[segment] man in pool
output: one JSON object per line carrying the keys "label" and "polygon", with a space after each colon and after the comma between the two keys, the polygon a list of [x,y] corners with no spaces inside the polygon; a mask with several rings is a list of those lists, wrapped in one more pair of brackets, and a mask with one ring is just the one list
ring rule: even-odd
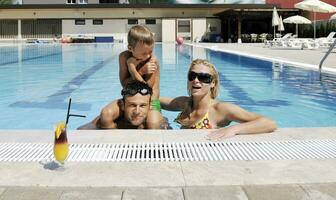
{"label": "man in pool", "polygon": [[113,101],[107,106],[110,109],[103,109],[100,115],[96,117],[93,121],[89,123],[79,127],[78,129],[145,129],[147,116],[150,109],[150,105],[152,92],[152,89],[145,83],[137,81],[128,83],[122,90],[120,95],[124,98]]}

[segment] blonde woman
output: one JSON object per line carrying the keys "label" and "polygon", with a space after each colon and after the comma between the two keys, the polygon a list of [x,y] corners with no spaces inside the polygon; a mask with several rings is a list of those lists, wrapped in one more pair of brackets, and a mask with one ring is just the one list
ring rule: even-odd
{"label": "blonde woman", "polygon": [[[215,68],[214,65],[205,60],[197,59],[192,62],[188,72],[188,84],[187,84],[189,96],[182,96],[174,98],[161,97],[160,99],[162,108],[166,110],[175,111],[181,111],[175,121],[181,125],[181,128],[202,129],[218,129],[213,131],[206,137],[211,140],[217,140],[232,137],[241,134],[249,134],[271,132],[275,130],[277,126],[274,121],[263,116],[247,111],[236,105],[229,103],[216,101],[219,89],[219,84],[218,73]],[[232,121],[239,122],[237,124],[227,127]]]}

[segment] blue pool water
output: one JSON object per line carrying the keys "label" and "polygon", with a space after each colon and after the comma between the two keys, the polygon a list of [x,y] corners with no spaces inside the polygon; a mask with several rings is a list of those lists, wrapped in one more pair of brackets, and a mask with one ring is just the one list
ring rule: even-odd
{"label": "blue pool water", "polygon": [[[65,120],[68,99],[71,97],[73,101],[72,112],[76,114],[87,115],[87,119],[79,118],[70,118],[69,128],[73,129],[91,120],[98,115],[102,107],[114,99],[119,98],[121,88],[118,76],[118,54],[127,47],[121,44],[74,44],[68,45],[55,44],[51,45],[26,45],[0,48],[1,55],[0,64],[0,129],[52,129],[55,123]],[[245,57],[188,46],[175,46],[175,44],[156,44],[155,51],[161,65],[161,96],[173,96],[187,95],[186,82],[187,71],[192,59],[201,58],[210,60],[218,69],[221,83],[219,100],[235,103],[251,111],[268,116],[276,121],[280,127],[319,127],[336,126],[336,75],[323,75],[323,81],[319,81],[319,76],[317,72],[286,66],[275,66],[271,62],[258,60]],[[163,113],[169,120],[174,129],[179,127],[172,121],[178,113],[164,111]]]}

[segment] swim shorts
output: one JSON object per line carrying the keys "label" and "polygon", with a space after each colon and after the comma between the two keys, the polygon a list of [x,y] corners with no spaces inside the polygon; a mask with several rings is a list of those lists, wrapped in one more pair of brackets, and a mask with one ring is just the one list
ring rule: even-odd
{"label": "swim shorts", "polygon": [[153,110],[157,110],[155,111],[161,112],[161,107],[160,100],[158,99],[154,99],[156,100],[152,100],[151,103],[151,109]]}

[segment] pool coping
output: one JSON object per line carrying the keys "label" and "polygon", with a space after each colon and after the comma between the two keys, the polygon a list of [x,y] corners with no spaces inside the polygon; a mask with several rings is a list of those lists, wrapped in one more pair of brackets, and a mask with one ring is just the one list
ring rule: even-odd
{"label": "pool coping", "polygon": [[[0,162],[0,169],[3,173],[0,177],[0,186],[21,186],[28,187],[32,186],[59,187],[63,186],[76,187],[178,187],[201,186],[256,185],[287,184],[302,184],[331,183],[336,182],[336,159],[295,159],[293,160],[262,160],[248,161],[174,162],[67,162],[63,170],[51,170],[46,167],[49,161],[41,162]],[[175,142],[201,142],[208,141],[203,137],[209,132],[204,130],[110,130],[88,131],[68,130],[69,143],[112,143]],[[336,139],[336,126],[326,128],[282,128],[272,133],[252,135],[241,135],[225,140],[228,141],[284,141],[293,140]],[[0,130],[0,143],[53,143],[53,130]],[[146,171],[146,178],[143,177]]]}
{"label": "pool coping", "polygon": [[[240,51],[230,50],[223,49],[217,46],[216,43],[207,43],[203,45],[199,43],[185,43],[183,44],[187,45],[204,48],[215,51],[219,51],[222,52],[236,55],[240,56],[244,56],[250,58],[259,59],[265,61],[275,62],[279,63],[283,65],[287,65],[291,67],[296,67],[318,71],[319,69],[317,65],[308,64],[300,62],[292,61],[291,60],[275,58],[270,56],[264,56],[256,54],[250,53],[245,53]],[[322,67],[322,72],[334,74],[336,74],[336,69],[334,68],[326,67]],[[209,44],[213,46],[206,46],[206,44]],[[243,45],[245,44],[241,44],[239,45]]]}

